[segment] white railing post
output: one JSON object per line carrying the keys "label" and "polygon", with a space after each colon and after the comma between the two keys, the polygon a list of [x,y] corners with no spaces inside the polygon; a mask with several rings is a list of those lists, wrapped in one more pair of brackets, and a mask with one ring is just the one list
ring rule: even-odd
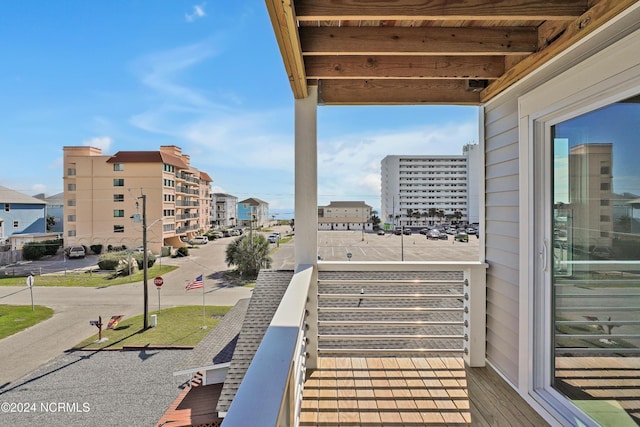
{"label": "white railing post", "polygon": [[484,268],[468,268],[464,270],[465,286],[464,284],[465,304],[464,322],[465,324],[465,350],[464,359],[466,364],[471,367],[484,367],[486,360],[486,269]]}

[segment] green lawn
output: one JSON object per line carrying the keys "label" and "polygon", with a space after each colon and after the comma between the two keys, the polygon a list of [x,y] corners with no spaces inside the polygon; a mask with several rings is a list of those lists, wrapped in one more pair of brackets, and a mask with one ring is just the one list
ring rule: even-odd
{"label": "green lawn", "polygon": [[0,339],[12,335],[51,317],[54,312],[51,308],[36,305],[33,312],[31,306],[20,306],[0,305]]}
{"label": "green lawn", "polygon": [[[123,318],[114,330],[105,330],[110,318],[103,318],[103,337],[109,340],[97,343],[98,338],[97,327],[96,334],[73,347],[75,349],[120,349],[124,346],[195,346],[217,325],[219,321],[231,308],[230,306],[206,306],[205,321],[207,328],[203,330],[203,306],[183,306],[172,308],[162,309],[158,315],[158,326],[142,332],[143,322],[143,316],[139,315],[131,318]],[[156,310],[149,314],[158,314]]]}
{"label": "green lawn", "polygon": [[[84,273],[69,272],[66,274],[36,276],[34,280],[34,286],[68,286],[91,287],[104,287],[143,281],[143,271],[139,271],[131,276],[126,276],[114,278],[110,278],[111,273],[107,273],[83,272]],[[154,266],[148,269],[148,283],[153,283],[153,278],[171,271],[179,267],[164,265],[160,267],[157,263]],[[26,286],[26,277],[0,278],[0,286]]]}

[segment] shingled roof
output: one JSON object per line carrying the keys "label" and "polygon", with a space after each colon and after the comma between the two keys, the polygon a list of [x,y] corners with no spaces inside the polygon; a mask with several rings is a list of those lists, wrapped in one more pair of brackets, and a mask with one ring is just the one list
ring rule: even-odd
{"label": "shingled roof", "polygon": [[188,169],[189,167],[180,157],[159,151],[119,151],[108,159],[106,163],[163,163],[175,166],[182,169]]}
{"label": "shingled roof", "polygon": [[290,271],[262,270],[259,274],[238,339],[224,385],[216,408],[218,412],[227,412],[235,395],[272,319],[293,276],[294,272]]}
{"label": "shingled roof", "polygon": [[188,355],[178,367],[174,375],[179,375],[213,368],[217,365],[230,362],[232,358],[240,331],[249,305],[249,299],[243,299],[238,301],[234,307],[224,316],[218,324]]}

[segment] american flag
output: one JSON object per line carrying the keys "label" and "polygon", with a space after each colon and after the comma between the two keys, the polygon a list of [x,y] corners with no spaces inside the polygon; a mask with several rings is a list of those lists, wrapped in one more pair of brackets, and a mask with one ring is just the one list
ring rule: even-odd
{"label": "american flag", "polygon": [[191,281],[187,284],[185,288],[187,291],[200,288],[203,288],[203,276],[201,273],[195,280]]}

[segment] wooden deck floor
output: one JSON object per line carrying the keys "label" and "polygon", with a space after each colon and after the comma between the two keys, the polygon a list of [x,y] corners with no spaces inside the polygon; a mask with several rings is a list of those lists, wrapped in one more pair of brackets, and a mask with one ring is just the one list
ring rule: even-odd
{"label": "wooden deck floor", "polygon": [[319,361],[319,369],[313,371],[305,383],[300,426],[469,426],[513,425],[538,427],[548,425],[523,399],[490,368],[466,368],[461,358],[445,357],[398,358],[394,357],[322,357]]}

